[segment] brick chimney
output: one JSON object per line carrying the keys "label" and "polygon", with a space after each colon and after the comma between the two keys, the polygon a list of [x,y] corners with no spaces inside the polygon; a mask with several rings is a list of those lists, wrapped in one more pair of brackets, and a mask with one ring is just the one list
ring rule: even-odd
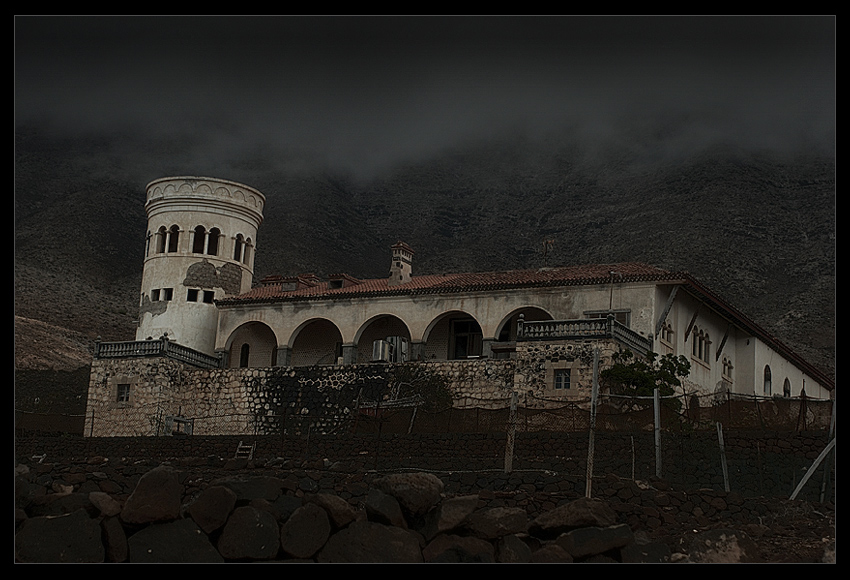
{"label": "brick chimney", "polygon": [[388,281],[388,286],[393,287],[410,281],[412,272],[412,260],[414,252],[411,247],[400,241],[392,246],[392,263],[389,274]]}

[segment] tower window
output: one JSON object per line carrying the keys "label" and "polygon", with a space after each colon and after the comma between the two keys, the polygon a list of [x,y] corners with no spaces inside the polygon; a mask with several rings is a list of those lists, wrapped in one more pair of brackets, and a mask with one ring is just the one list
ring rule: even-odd
{"label": "tower window", "polygon": [[169,301],[173,299],[173,289],[171,288],[166,288],[162,289],[162,300],[167,301]]}
{"label": "tower window", "polygon": [[204,253],[206,242],[206,231],[204,227],[199,225],[194,230],[194,235],[192,251],[193,253],[197,253],[199,254]]}
{"label": "tower window", "polygon": [[219,236],[222,234],[218,228],[212,228],[209,232],[208,237],[207,250],[207,254],[210,255],[217,256],[218,252]]}
{"label": "tower window", "polygon": [[160,300],[160,290],[158,289],[153,289],[151,292],[151,301],[155,302]]}
{"label": "tower window", "polygon": [[170,229],[168,233],[168,247],[167,252],[172,253],[177,252],[179,247],[179,228],[175,223]]}
{"label": "tower window", "polygon": [[187,301],[190,302],[197,302],[198,300],[198,292],[200,292],[196,289],[189,289],[187,293]]}
{"label": "tower window", "polygon": [[203,294],[203,302],[209,304],[213,303],[214,299],[214,291],[204,291]]}

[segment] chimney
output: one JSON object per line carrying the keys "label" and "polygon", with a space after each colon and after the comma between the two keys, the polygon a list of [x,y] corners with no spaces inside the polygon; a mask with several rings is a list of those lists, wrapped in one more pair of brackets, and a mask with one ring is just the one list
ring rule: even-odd
{"label": "chimney", "polygon": [[410,281],[412,272],[412,259],[414,252],[411,247],[400,241],[392,246],[392,263],[388,279],[388,286],[393,287]]}

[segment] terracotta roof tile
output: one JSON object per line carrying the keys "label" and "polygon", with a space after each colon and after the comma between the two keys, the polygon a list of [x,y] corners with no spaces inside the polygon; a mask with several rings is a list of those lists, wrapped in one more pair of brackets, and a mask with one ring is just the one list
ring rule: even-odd
{"label": "terracotta roof tile", "polygon": [[387,278],[358,280],[348,277],[349,283],[341,288],[331,288],[326,279],[313,286],[290,290],[282,290],[281,284],[272,282],[272,277],[266,278],[263,284],[241,295],[219,301],[220,306],[250,302],[265,302],[344,298],[359,296],[400,295],[430,293],[446,293],[517,288],[597,284],[609,281],[613,271],[617,280],[629,281],[668,279],[672,274],[664,270],[642,263],[619,263],[487,272],[413,276],[409,282],[389,288]]}

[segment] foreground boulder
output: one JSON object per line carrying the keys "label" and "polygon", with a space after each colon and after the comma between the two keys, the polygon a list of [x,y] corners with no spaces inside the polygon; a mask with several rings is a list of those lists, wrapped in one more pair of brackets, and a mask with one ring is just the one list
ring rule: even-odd
{"label": "foreground boulder", "polygon": [[760,550],[751,537],[735,529],[717,529],[700,532],[673,554],[666,543],[651,541],[639,524],[624,515],[636,513],[630,504],[581,497],[530,515],[524,506],[507,504],[509,496],[498,497],[491,491],[446,498],[442,480],[428,473],[393,474],[369,480],[357,475],[357,497],[309,492],[318,486],[302,484],[305,475],[214,478],[199,485],[188,475],[164,464],[134,477],[135,486],[110,485],[98,475],[100,491],[83,492],[71,485],[41,489],[23,472],[16,484],[16,562],[64,562],[213,563],[219,562],[432,563],[498,562],[503,563],[636,562],[758,562]]}

